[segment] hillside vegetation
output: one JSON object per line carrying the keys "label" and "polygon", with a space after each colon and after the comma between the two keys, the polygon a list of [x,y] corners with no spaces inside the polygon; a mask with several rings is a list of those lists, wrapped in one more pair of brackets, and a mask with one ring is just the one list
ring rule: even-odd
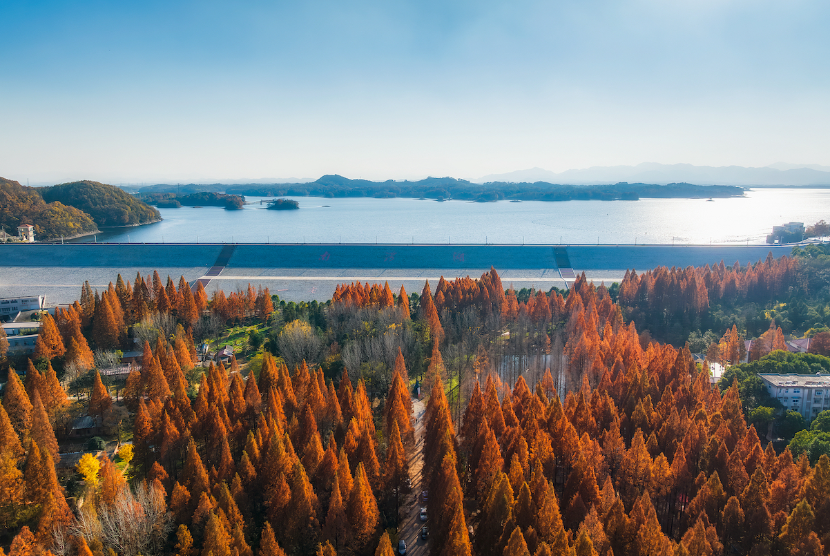
{"label": "hillside vegetation", "polygon": [[0,225],[11,235],[17,235],[17,226],[24,224],[32,224],[35,228],[35,233],[38,240],[56,239],[62,236],[70,237],[97,232],[97,225],[90,216],[82,211],[57,201],[47,203],[41,196],[37,189],[24,186],[15,181],[0,178]]}
{"label": "hillside vegetation", "polygon": [[98,226],[125,226],[151,223],[160,220],[159,212],[121,189],[110,185],[92,181],[85,180],[77,182],[67,183],[39,189],[43,199],[47,202],[59,202],[79,209],[90,215]]}
{"label": "hillside vegetation", "polygon": [[237,195],[231,195],[215,192],[200,192],[196,193],[180,195],[174,193],[155,193],[142,195],[141,199],[149,204],[158,206],[164,208],[178,208],[182,206],[200,207],[209,206],[216,206],[223,207],[227,210],[241,210],[244,205],[244,197]]}

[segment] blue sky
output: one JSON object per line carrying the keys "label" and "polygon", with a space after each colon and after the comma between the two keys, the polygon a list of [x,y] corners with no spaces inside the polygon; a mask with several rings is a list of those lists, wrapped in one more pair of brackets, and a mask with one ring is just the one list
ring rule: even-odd
{"label": "blue sky", "polygon": [[313,177],[328,173],[376,179],[448,175],[467,178],[537,166],[553,170],[646,162],[761,166],[781,161],[830,165],[830,3],[825,0],[696,0],[332,1],[154,1],[15,1],[0,2],[3,37],[0,41],[0,176],[43,184],[85,178],[116,182]]}

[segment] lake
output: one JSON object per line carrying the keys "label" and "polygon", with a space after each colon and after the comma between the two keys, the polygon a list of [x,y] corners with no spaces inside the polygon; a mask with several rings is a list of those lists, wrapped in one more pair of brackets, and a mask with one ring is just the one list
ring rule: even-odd
{"label": "lake", "polygon": [[270,211],[258,203],[265,198],[249,197],[243,210],[227,211],[219,207],[159,209],[164,221],[144,226],[108,231],[75,241],[154,243],[234,242],[239,243],[441,243],[632,244],[710,244],[763,243],[773,226],[796,220],[810,225],[822,219],[830,220],[830,189],[753,189],[742,198],[713,199],[642,199],[638,201],[493,202],[485,203],[404,199],[291,197],[299,202],[300,210]]}

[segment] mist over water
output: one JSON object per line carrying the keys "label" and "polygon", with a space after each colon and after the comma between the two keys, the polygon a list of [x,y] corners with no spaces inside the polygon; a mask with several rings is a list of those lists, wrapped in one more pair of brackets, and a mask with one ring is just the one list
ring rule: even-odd
{"label": "mist over water", "polygon": [[822,219],[830,220],[830,189],[756,189],[747,191],[744,198],[714,199],[642,199],[638,201],[497,202],[483,203],[403,199],[291,197],[300,203],[300,211],[268,211],[258,197],[247,197],[249,204],[241,211],[228,211],[218,207],[160,209],[163,221],[152,225],[108,231],[78,241],[153,243],[266,243],[465,243],[638,244],[742,244],[763,243],[773,226],[796,220],[810,225]]}

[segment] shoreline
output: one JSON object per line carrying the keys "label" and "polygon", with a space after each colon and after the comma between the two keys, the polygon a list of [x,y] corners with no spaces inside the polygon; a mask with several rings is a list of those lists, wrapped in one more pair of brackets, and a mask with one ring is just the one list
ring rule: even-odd
{"label": "shoreline", "polygon": [[77,234],[70,236],[64,236],[60,238],[54,238],[43,240],[37,240],[33,243],[48,244],[56,244],[81,238],[123,229],[132,228],[161,222],[164,218],[160,218],[147,223],[133,224],[122,226],[112,226],[100,227],[94,231]]}

